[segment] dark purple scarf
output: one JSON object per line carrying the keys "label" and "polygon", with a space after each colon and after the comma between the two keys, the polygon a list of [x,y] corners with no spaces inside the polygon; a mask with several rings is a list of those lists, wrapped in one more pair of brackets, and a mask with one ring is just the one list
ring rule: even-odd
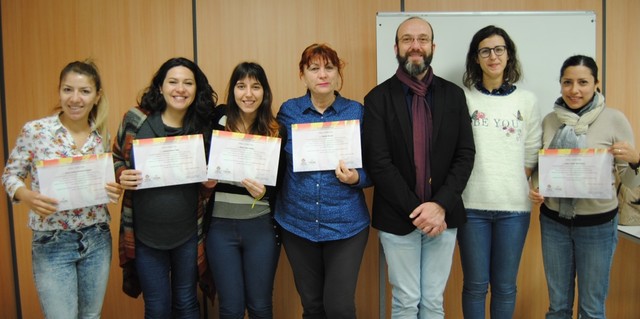
{"label": "dark purple scarf", "polygon": [[411,109],[412,113],[413,139],[414,160],[416,171],[416,179],[415,192],[423,203],[431,198],[431,185],[430,162],[431,140],[433,127],[431,111],[426,99],[427,90],[431,84],[433,77],[433,72],[430,66],[422,81],[418,81],[417,79],[410,76],[399,66],[395,74],[401,82],[408,86],[413,94]]}

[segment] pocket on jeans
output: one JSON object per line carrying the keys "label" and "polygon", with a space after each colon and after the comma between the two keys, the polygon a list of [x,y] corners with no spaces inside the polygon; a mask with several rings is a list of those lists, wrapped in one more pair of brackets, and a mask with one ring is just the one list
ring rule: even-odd
{"label": "pocket on jeans", "polygon": [[35,231],[33,234],[32,239],[32,243],[34,246],[38,245],[42,246],[47,244],[51,242],[55,242],[57,238],[56,233],[57,232],[43,231]]}
{"label": "pocket on jeans", "polygon": [[109,232],[111,231],[108,223],[98,223],[100,224],[96,224],[96,228],[101,232]]}

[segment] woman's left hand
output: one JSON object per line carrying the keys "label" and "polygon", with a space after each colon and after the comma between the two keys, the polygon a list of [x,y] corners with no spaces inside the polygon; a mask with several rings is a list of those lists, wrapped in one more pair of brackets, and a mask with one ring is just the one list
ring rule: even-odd
{"label": "woman's left hand", "polygon": [[626,142],[616,142],[611,146],[610,151],[613,155],[615,159],[621,160],[631,164],[636,164],[640,162],[640,154],[633,146]]}
{"label": "woman's left hand", "polygon": [[120,184],[113,182],[109,182],[105,187],[107,194],[109,198],[111,203],[117,203],[119,200],[123,192],[123,189]]}
{"label": "woman's left hand", "polygon": [[344,184],[353,185],[359,182],[359,172],[355,169],[349,169],[345,164],[343,160],[339,160],[339,164],[335,170],[335,174],[337,179]]}
{"label": "woman's left hand", "polygon": [[251,195],[253,197],[259,199],[263,197],[266,192],[266,186],[255,180],[246,178],[246,179],[241,180],[243,185]]}
{"label": "woman's left hand", "polygon": [[539,193],[539,189],[537,188],[530,188],[528,197],[533,204],[538,205],[542,204],[544,201],[544,196]]}

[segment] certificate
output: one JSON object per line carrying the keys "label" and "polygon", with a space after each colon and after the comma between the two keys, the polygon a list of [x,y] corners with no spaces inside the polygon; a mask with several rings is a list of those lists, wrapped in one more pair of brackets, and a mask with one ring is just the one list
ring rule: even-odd
{"label": "certificate", "polygon": [[573,198],[610,199],[614,196],[612,185],[613,181],[612,175],[613,157],[606,149],[545,149],[539,151],[539,185],[540,193],[546,197]]}
{"label": "certificate", "polygon": [[214,130],[212,134],[207,177],[213,179],[239,182],[246,178],[253,179],[265,185],[275,186],[277,177],[281,140],[280,138],[255,135],[224,131]]}
{"label": "certificate", "polygon": [[49,197],[57,199],[59,202],[57,209],[61,211],[109,203],[109,198],[105,187],[108,182],[115,182],[113,161],[111,152],[110,153],[97,154],[64,158],[36,161],[35,164],[39,182],[40,193]]}
{"label": "certificate", "polygon": [[138,189],[150,188],[201,182],[207,180],[206,176],[207,172],[205,159],[203,138],[201,134],[188,135],[143,139],[137,139],[132,142],[133,149],[135,169],[142,172],[143,180]]}
{"label": "certificate", "polygon": [[334,170],[342,159],[348,168],[362,168],[362,162],[360,132],[359,120],[342,121],[309,123],[296,124],[292,124],[293,171],[298,172],[311,171]]}

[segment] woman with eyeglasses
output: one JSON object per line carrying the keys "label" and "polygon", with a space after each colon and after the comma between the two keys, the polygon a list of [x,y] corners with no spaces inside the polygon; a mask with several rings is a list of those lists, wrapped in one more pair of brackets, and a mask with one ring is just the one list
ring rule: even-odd
{"label": "woman with eyeglasses", "polygon": [[478,31],[472,38],[466,58],[466,69],[463,80],[476,146],[476,158],[471,176],[463,193],[463,199],[467,212],[468,222],[459,228],[457,234],[463,272],[462,306],[465,318],[485,318],[485,301],[489,285],[491,289],[490,314],[492,319],[513,317],[516,298],[516,281],[521,256],[530,221],[531,204],[527,197],[529,189],[528,180],[537,164],[537,153],[541,146],[541,129],[540,116],[535,95],[514,85],[520,79],[522,72],[518,61],[516,47],[506,31],[498,27],[490,25]]}

